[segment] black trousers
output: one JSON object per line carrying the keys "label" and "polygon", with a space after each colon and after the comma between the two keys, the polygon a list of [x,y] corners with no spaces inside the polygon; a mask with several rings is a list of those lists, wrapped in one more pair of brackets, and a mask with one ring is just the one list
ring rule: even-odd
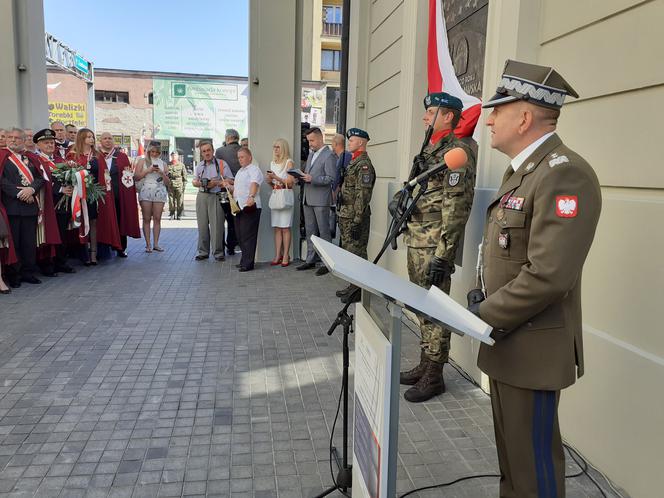
{"label": "black trousers", "polygon": [[11,270],[7,276],[16,280],[22,277],[33,277],[36,270],[37,226],[37,216],[13,216],[9,215],[8,217],[14,245],[19,262]]}
{"label": "black trousers", "polygon": [[227,222],[228,230],[226,234],[226,240],[225,244],[228,251],[231,251],[235,249],[236,245],[238,245],[238,238],[236,234],[235,223],[235,218],[232,214],[231,210],[230,203],[221,203],[223,209],[226,222]]}
{"label": "black trousers", "polygon": [[[115,194],[115,202],[116,214],[118,223],[118,227],[120,226],[121,212],[121,207],[119,197],[119,192]],[[123,253],[126,249],[127,247],[127,236],[125,235],[120,235],[120,236],[121,245]]]}
{"label": "black trousers", "polygon": [[247,213],[243,211],[239,213],[235,216],[235,231],[239,245],[241,249],[242,253],[240,264],[242,268],[247,268],[251,269],[254,265],[257,240],[261,209],[256,209],[255,211]]}

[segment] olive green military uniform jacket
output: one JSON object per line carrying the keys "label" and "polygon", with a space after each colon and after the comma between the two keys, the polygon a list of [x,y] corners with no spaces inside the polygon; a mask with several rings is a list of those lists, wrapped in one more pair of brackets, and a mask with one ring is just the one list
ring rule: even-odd
{"label": "olive green military uniform jacket", "polygon": [[172,183],[172,188],[179,189],[183,189],[187,181],[187,177],[186,168],[184,164],[180,162],[169,165],[169,177]]}
{"label": "olive green military uniform jacket", "polygon": [[[435,144],[428,144],[424,151],[426,169],[435,167],[444,162],[443,156],[451,149],[459,147],[464,149],[468,156],[468,161],[464,167],[456,170],[445,170],[429,179],[427,193],[420,198],[407,225],[407,230],[404,234],[404,242],[408,247],[419,248],[435,248],[435,255],[453,264],[459,243],[462,237],[471,210],[474,192],[475,178],[475,156],[467,145],[451,133]],[[419,190],[419,186],[413,192],[414,197]]]}
{"label": "olive green military uniform jacket", "polygon": [[577,365],[579,378],[583,373],[582,320],[581,307],[581,280],[582,268],[591,245],[601,210],[601,191],[595,172],[584,159],[564,145],[555,133],[535,150],[512,175],[510,166],[496,195],[488,207],[482,248],[483,258],[483,279],[487,294],[479,309],[481,318],[498,330],[494,346],[480,345],[478,367],[493,379],[518,387],[541,390],[558,390],[575,383]]}
{"label": "olive green military uniform jacket", "polygon": [[343,181],[340,191],[341,195],[341,200],[340,207],[337,214],[339,218],[350,218],[354,224],[360,224],[364,218],[370,216],[371,212],[370,207],[370,202],[372,197],[372,193],[376,178],[375,172],[366,150],[349,163],[344,174]]}

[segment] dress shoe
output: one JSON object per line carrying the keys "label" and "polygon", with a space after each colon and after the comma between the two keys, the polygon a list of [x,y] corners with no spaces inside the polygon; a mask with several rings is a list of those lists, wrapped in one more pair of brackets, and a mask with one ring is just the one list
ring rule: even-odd
{"label": "dress shoe", "polygon": [[311,263],[305,262],[305,263],[297,267],[296,270],[300,271],[305,270],[307,270],[315,268],[315,263]]}
{"label": "dress shoe", "polygon": [[21,277],[21,281],[24,282],[32,284],[39,284],[43,283],[37,278],[33,276],[31,276]]}
{"label": "dress shoe", "polygon": [[221,262],[225,261],[225,257],[223,256],[217,256],[219,257],[215,257],[215,259],[217,262]]}
{"label": "dress shoe", "polygon": [[342,303],[346,304],[350,302],[360,302],[361,300],[361,293],[357,287],[347,294],[341,297],[340,299]]}
{"label": "dress shoe", "polygon": [[122,258],[127,258],[128,256],[126,252],[124,251],[117,251],[117,257]]}
{"label": "dress shoe", "polygon": [[326,266],[322,266],[314,273],[318,276],[322,276],[328,274],[329,272],[328,268]]}
{"label": "dress shoe", "polygon": [[209,256],[200,255],[196,255],[195,258],[195,260],[199,261],[208,259]]}
{"label": "dress shoe", "polygon": [[42,274],[43,276],[50,277],[57,277],[58,275],[58,273],[54,271],[43,271]]}
{"label": "dress shoe", "polygon": [[227,248],[227,253],[230,257],[231,256],[235,255],[235,248]]}
{"label": "dress shoe", "polygon": [[21,283],[20,280],[10,280],[9,282],[8,280],[8,285],[12,288],[19,288],[21,287]]}
{"label": "dress shoe", "polygon": [[241,267],[239,268],[239,272],[245,272],[252,271],[254,269],[252,265],[251,267]]}
{"label": "dress shoe", "polygon": [[6,288],[8,289],[0,290],[0,294],[4,295],[12,293],[11,292],[11,288]]}
{"label": "dress shoe", "polygon": [[235,266],[235,268],[242,268],[242,265],[241,264],[237,264],[233,266]]}
{"label": "dress shoe", "polygon": [[354,287],[353,284],[349,284],[348,286],[343,289],[335,291],[335,295],[338,297],[343,297],[349,293],[352,289]]}
{"label": "dress shoe", "polygon": [[56,271],[64,273],[71,274],[76,273],[76,270],[73,268],[67,265],[64,265],[56,267]]}

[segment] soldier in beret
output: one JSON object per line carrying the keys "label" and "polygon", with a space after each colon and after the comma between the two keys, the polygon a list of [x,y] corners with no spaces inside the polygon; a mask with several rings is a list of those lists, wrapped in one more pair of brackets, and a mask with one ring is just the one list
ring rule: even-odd
{"label": "soldier in beret", "polygon": [[537,497],[565,496],[565,463],[557,413],[560,390],[574,383],[583,373],[581,298],[582,267],[592,243],[601,208],[601,191],[595,172],[582,157],[565,146],[554,130],[566,95],[579,96],[553,68],[507,60],[496,95],[482,107],[494,108],[487,119],[492,146],[511,158],[497,193],[488,206],[482,246],[481,288],[469,292],[469,309],[495,328],[492,334],[496,342],[493,346],[481,345],[477,366],[489,376],[497,452],[501,471],[500,496]]}
{"label": "soldier in beret", "polygon": [[[347,131],[348,145],[349,151],[352,155],[351,160],[344,172],[337,203],[339,207],[338,215],[342,247],[352,253],[367,260],[367,248],[370,230],[370,220],[371,214],[370,203],[376,178],[375,171],[366,150],[367,144],[370,138],[367,132],[358,128],[352,128]],[[354,293],[358,288],[352,284],[342,290],[337,291],[337,295],[345,302],[353,295],[359,299],[359,293]]]}
{"label": "soldier in beret", "polygon": [[[407,246],[408,273],[411,281],[424,288],[435,286],[449,294],[456,253],[472,206],[475,180],[475,157],[470,148],[456,137],[453,132],[459,122],[463,105],[461,100],[444,92],[428,94],[424,100],[425,113],[422,121],[433,128],[433,134],[423,153],[421,172],[437,166],[444,162],[443,156],[451,149],[463,148],[468,157],[467,165],[459,169],[442,171],[429,179],[426,193],[419,199],[407,226],[403,241]],[[444,364],[448,361],[451,331],[419,316],[421,335],[421,356],[419,365],[412,369],[401,373],[400,383],[413,386],[404,393],[405,399],[411,402],[422,402],[446,391],[442,373]]]}

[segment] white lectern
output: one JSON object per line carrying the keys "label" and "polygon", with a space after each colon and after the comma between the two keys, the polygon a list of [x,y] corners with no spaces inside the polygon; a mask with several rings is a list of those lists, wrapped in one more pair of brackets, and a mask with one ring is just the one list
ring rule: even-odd
{"label": "white lectern", "polygon": [[467,335],[491,345],[493,341],[490,337],[491,327],[437,288],[424,289],[397,275],[317,237],[312,235],[312,242],[324,263],[333,274],[363,289],[361,305],[355,308],[355,360],[353,450],[353,496],[372,498],[396,498],[396,486],[399,406],[399,383],[401,340],[401,309],[405,308],[424,315],[461,335]]}

